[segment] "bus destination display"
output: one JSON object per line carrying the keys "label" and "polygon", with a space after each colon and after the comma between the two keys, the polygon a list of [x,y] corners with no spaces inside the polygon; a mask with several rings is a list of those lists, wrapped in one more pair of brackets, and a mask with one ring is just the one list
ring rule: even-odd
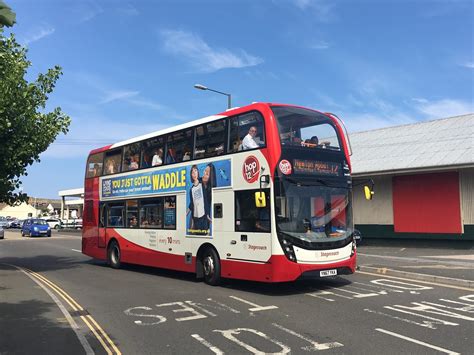
{"label": "bus destination display", "polygon": [[333,176],[337,176],[341,175],[341,165],[340,163],[305,160],[295,159],[293,165],[295,173],[306,174],[312,174]]}

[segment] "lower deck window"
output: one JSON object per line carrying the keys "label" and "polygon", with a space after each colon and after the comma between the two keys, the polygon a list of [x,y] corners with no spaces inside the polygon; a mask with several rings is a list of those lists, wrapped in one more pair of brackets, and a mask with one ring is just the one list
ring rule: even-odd
{"label": "lower deck window", "polygon": [[271,232],[270,205],[270,190],[265,189],[266,207],[256,207],[255,198],[255,193],[260,190],[255,190],[235,191],[235,231],[248,232]]}

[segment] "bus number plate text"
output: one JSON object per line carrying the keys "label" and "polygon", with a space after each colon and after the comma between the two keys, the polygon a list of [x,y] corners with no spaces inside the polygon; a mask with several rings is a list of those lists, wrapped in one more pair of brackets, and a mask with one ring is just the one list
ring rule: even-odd
{"label": "bus number plate text", "polygon": [[337,269],[330,269],[332,270],[328,270],[320,271],[320,277],[334,276],[337,275]]}

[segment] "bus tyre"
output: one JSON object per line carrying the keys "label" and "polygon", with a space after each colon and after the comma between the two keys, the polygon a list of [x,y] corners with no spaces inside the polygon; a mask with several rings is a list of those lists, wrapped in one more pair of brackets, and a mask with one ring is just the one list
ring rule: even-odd
{"label": "bus tyre", "polygon": [[121,265],[121,253],[120,248],[118,243],[115,240],[110,243],[108,250],[108,263],[111,267],[115,269],[119,269]]}
{"label": "bus tyre", "polygon": [[212,248],[207,248],[204,252],[201,260],[203,268],[203,272],[204,280],[207,284],[214,286],[219,285],[221,280],[221,268],[219,256],[218,256],[216,251]]}

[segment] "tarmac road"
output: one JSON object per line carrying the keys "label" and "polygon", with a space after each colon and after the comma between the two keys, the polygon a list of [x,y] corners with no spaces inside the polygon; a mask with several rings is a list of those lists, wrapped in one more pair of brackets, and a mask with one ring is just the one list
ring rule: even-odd
{"label": "tarmac road", "polygon": [[[80,234],[59,232],[48,238],[23,238],[11,231],[7,231],[5,240],[0,241],[0,354],[21,353],[80,353],[169,354],[196,353],[200,354],[241,353],[307,353],[311,352],[363,354],[438,353],[471,353],[474,346],[474,288],[454,283],[450,284],[428,281],[430,275],[442,271],[444,277],[473,280],[472,246],[420,248],[415,246],[363,245],[359,248],[361,271],[354,275],[281,284],[266,284],[229,280],[219,287],[211,287],[195,280],[194,275],[129,265],[118,271],[81,254]],[[398,269],[411,265],[433,265],[434,260],[440,265],[463,267],[456,269],[431,268],[415,270],[428,275],[425,280],[414,280],[407,277],[380,273],[383,268]]]}

